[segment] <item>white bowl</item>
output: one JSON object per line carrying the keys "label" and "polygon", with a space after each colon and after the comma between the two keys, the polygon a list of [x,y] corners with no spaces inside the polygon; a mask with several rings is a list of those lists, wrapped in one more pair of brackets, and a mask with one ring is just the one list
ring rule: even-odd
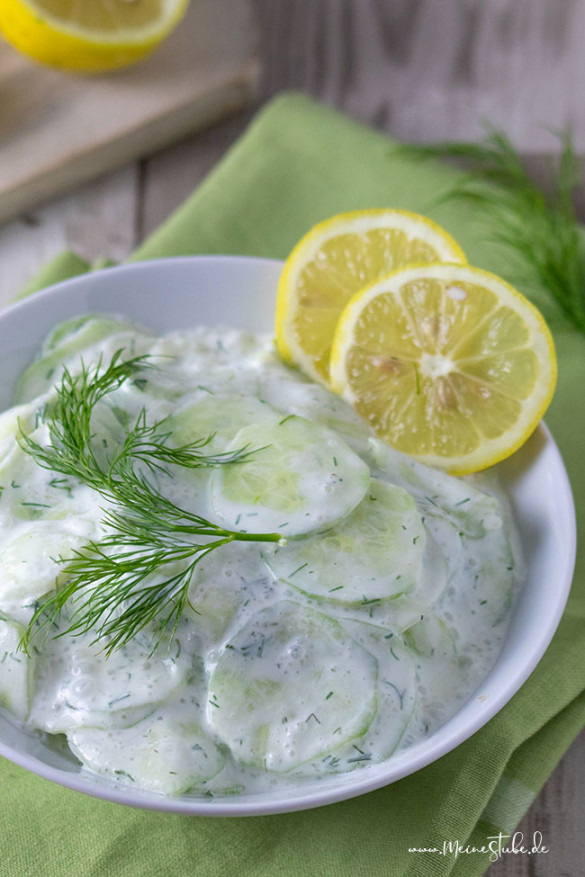
{"label": "white bowl", "polygon": [[[5,711],[0,711],[0,754],[39,775],[68,787],[115,802],[153,809],[200,815],[252,815],[292,811],[328,804],[377,789],[423,768],[470,737],[507,703],[536,667],[558,626],[569,592],[574,566],[576,537],[574,507],[568,479],[558,450],[547,428],[542,424],[524,447],[500,466],[501,478],[517,521],[528,568],[528,581],[514,609],[505,645],[489,676],[456,715],[432,735],[382,763],[320,783],[303,784],[294,789],[242,795],[234,799],[167,798],[114,785],[80,772],[79,764],[64,751],[58,752],[32,733],[25,733]],[[272,332],[276,290],[282,263],[263,259],[212,256],[142,262],[86,275],[56,285],[0,313],[0,411],[10,406],[16,377],[30,361],[43,338],[56,323],[79,313],[98,312],[123,314],[158,331],[222,324],[264,332]]]}

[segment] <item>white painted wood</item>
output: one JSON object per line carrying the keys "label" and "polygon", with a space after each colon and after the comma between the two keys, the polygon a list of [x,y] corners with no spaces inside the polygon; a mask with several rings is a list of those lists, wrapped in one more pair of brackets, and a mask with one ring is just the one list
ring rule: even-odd
{"label": "white painted wood", "polygon": [[556,143],[549,130],[572,124],[578,149],[585,153],[585,108],[583,98],[585,79],[585,54],[582,41],[585,30],[585,3],[581,0],[367,0],[254,0],[260,13],[267,51],[264,93],[292,87],[302,88],[401,139],[415,142],[448,138],[474,139],[481,134],[485,120],[505,129],[522,153],[552,153]]}
{"label": "white painted wood", "polygon": [[0,95],[2,101],[0,131],[0,222],[80,183],[96,177],[136,157],[146,155],[214,121],[250,101],[256,87],[258,69],[255,28],[248,3],[241,0],[193,0],[185,19],[154,55],[142,64],[107,76],[81,77],[45,69],[16,54],[8,45],[0,45]]}
{"label": "white painted wood", "polygon": [[64,249],[71,249],[91,262],[106,254],[116,260],[124,258],[136,244],[136,217],[138,168],[129,166],[94,183],[87,185],[77,193],[63,198],[0,227],[0,307],[9,304],[34,274],[47,262]]}

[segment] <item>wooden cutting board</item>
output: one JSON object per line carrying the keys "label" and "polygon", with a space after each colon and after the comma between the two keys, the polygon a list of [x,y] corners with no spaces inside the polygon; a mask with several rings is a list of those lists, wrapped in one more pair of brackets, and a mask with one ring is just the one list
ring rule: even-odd
{"label": "wooden cutting board", "polygon": [[253,101],[258,80],[259,64],[256,48],[256,31],[249,0],[193,0],[185,19],[152,57],[132,68],[104,76],[74,76],[44,68],[21,56],[6,44],[0,44],[0,223],[73,187],[140,156],[147,155]]}

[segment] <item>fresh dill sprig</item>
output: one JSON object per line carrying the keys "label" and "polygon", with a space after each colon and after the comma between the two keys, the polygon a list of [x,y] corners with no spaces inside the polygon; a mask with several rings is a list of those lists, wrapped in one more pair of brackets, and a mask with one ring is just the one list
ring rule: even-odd
{"label": "fresh dill sprig", "polygon": [[406,156],[422,159],[450,158],[463,161],[469,170],[460,177],[440,200],[462,200],[495,218],[492,239],[521,255],[525,268],[520,278],[512,278],[517,284],[542,290],[550,296],[563,317],[585,335],[585,246],[583,233],[576,216],[574,201],[575,192],[580,183],[580,169],[569,130],[559,134],[560,152],[555,162],[551,164],[551,187],[546,192],[537,185],[526,170],[518,153],[507,136],[499,130],[490,128],[483,141],[478,143],[451,141],[428,145],[400,147],[399,151]]}
{"label": "fresh dill sprig", "polygon": [[170,476],[170,466],[186,469],[208,468],[241,463],[258,451],[244,447],[231,453],[206,454],[211,435],[178,447],[169,446],[165,420],[149,425],[143,408],[132,425],[125,423],[125,433],[114,453],[104,463],[95,451],[99,446],[91,423],[96,407],[107,395],[119,389],[128,378],[153,365],[146,356],[124,360],[119,349],[105,368],[101,359],[90,369],[84,363],[78,376],[65,369],[54,401],[46,408],[45,421],[49,436],[48,444],[40,444],[20,427],[20,445],[42,468],[65,475],[95,490],[106,502],[101,523],[107,535],[68,556],[55,558],[63,566],[56,591],[40,602],[23,637],[22,646],[27,651],[32,636],[42,627],[56,625],[66,605],[69,610],[68,626],[56,635],[93,633],[93,642],[104,640],[104,651],[108,654],[125,643],[151,622],[156,621],[160,632],[153,649],[164,639],[172,639],[188,600],[189,585],[196,565],[211,552],[234,541],[283,542],[281,534],[248,534],[228,530],[171,502],[152,482],[153,476]]}

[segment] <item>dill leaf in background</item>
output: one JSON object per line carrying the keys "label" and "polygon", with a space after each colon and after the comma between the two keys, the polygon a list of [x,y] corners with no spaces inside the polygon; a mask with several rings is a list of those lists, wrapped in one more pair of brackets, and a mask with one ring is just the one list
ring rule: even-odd
{"label": "dill leaf in background", "polygon": [[[558,321],[558,316],[585,335],[585,238],[575,211],[575,193],[580,183],[580,169],[569,130],[559,134],[560,154],[551,164],[551,184],[547,191],[534,182],[509,138],[499,130],[490,127],[480,143],[448,141],[427,145],[398,147],[405,156],[418,159],[454,159],[464,163],[468,169],[440,200],[466,202],[491,221],[490,238],[520,259],[521,269],[512,269],[504,262],[499,273],[535,300],[550,320]],[[512,262],[516,266],[520,263],[516,257]]]}

